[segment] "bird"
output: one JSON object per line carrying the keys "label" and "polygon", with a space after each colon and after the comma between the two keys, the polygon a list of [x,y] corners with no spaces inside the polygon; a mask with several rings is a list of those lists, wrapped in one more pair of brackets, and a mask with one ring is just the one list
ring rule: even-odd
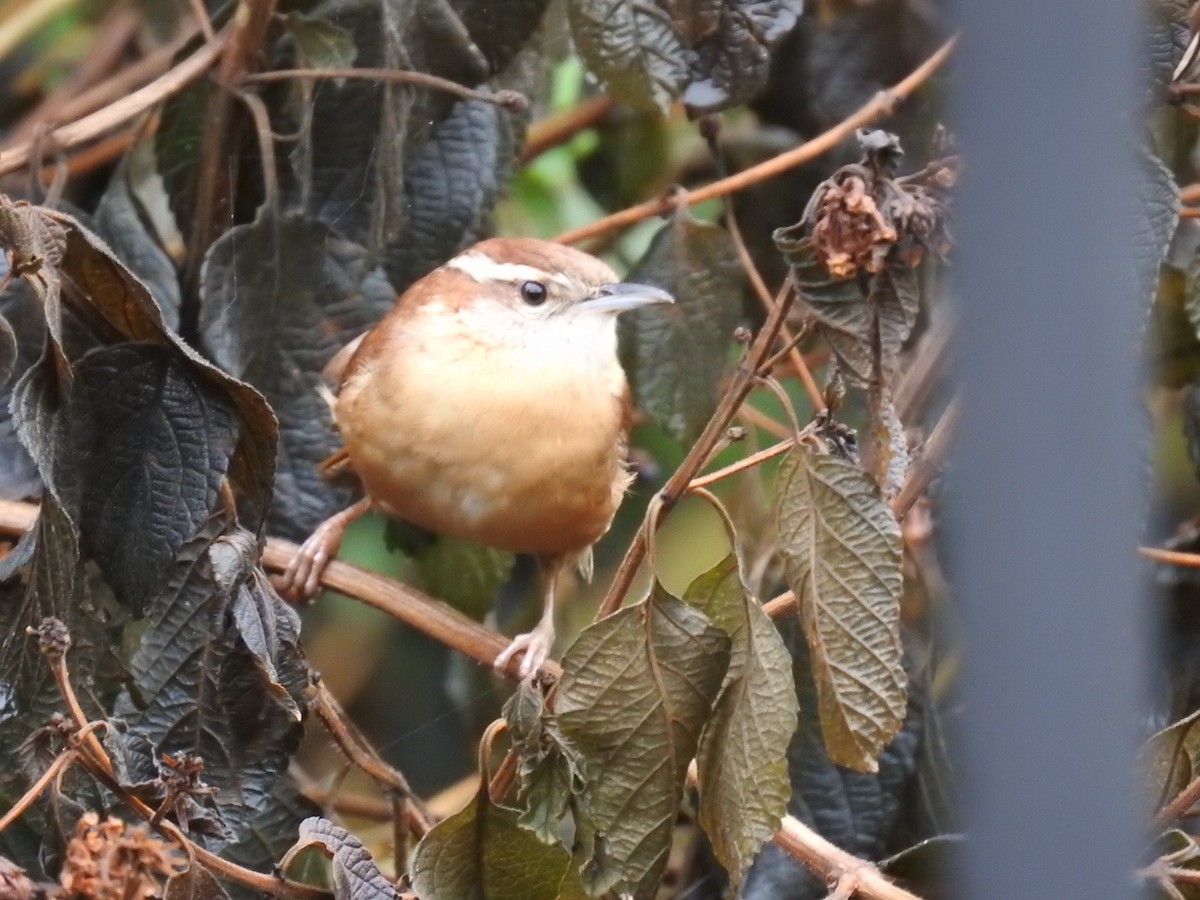
{"label": "bird", "polygon": [[554,641],[555,586],[564,568],[573,565],[590,578],[592,546],[608,529],[633,478],[626,460],[632,413],[630,386],[618,357],[617,316],[626,311],[675,301],[658,286],[622,282],[608,264],[583,251],[536,238],[496,237],[478,242],[412,284],[375,326],[346,345],[326,365],[327,397],[342,446],[321,465],[326,474],[351,471],[364,488],[362,499],[323,522],[296,552],[282,578],[281,592],[295,599],[314,596],[324,567],[335,556],[350,522],[372,508],[432,531],[535,557],[541,574],[542,615],[532,631],[517,635],[493,662],[502,671],[520,653],[519,677],[529,679],[548,658]]}

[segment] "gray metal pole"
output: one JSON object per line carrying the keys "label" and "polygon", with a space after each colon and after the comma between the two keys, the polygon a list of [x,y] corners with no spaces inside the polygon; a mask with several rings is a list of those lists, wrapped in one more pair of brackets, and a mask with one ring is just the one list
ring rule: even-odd
{"label": "gray metal pole", "polygon": [[1151,607],[1141,593],[1136,556],[1146,426],[1136,412],[1137,351],[1142,301],[1134,290],[1130,211],[1136,142],[1136,2],[1084,0],[959,0],[964,39],[958,62],[955,124],[968,168],[960,205],[957,287],[965,326],[959,357],[968,410],[950,481],[950,556],[966,628],[965,799],[969,849],[965,851],[962,896],[977,900],[1132,897],[1138,821],[1132,794],[1132,760],[1143,675],[1143,640]]}

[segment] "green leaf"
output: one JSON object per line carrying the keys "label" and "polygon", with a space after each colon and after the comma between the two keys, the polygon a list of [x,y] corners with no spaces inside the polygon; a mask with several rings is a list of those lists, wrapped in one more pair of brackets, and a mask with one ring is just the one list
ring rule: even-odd
{"label": "green leaf", "polygon": [[803,5],[802,0],[724,0],[720,3],[704,2],[697,3],[674,1],[674,8],[686,7],[687,30],[696,36],[689,83],[682,97],[691,116],[716,112],[752,100],[766,83],[770,68],[771,51],[795,26]]}
{"label": "green leaf", "polygon": [[666,112],[670,104],[678,95],[688,76],[682,41],[669,17],[653,3],[645,0],[570,0],[568,15],[573,40],[589,71],[600,80],[616,100],[644,109]]}
{"label": "green leaf", "polygon": [[627,280],[660,286],[675,296],[675,304],[649,307],[626,314],[620,321],[623,361],[632,383],[635,403],[675,438],[687,444],[697,438],[716,406],[719,385],[728,362],[733,332],[740,318],[743,274],[729,235],[721,227],[695,220],[684,210],[656,234],[646,254],[629,275]]}
{"label": "green leaf", "polygon": [[396,894],[395,888],[379,870],[370,853],[357,838],[340,826],[318,816],[312,816],[301,822],[297,841],[285,857],[284,864],[306,847],[317,846],[332,860],[333,892],[336,900],[395,900]]}
{"label": "green leaf", "polygon": [[528,682],[523,682],[505,705],[502,713],[508,725],[513,747],[520,760],[518,771],[520,781],[519,798],[522,808],[517,823],[534,833],[541,842],[548,844],[558,844],[561,827],[569,809],[575,811],[577,819],[587,815],[586,779],[582,773],[583,762],[575,748],[562,734],[553,716],[547,713],[541,691]]}
{"label": "green leaf", "polygon": [[1161,730],[1147,740],[1138,752],[1138,768],[1141,774],[1144,798],[1152,811],[1156,811],[1176,796],[1191,781],[1200,775],[1200,711],[1196,711]]}
{"label": "green leaf", "polygon": [[796,449],[780,465],[777,481],[776,516],[788,580],[799,604],[800,617],[811,652],[813,672],[820,700],[821,722],[830,758],[840,765],[862,771],[877,771],[877,755],[902,725],[906,703],[906,677],[901,662],[898,607],[902,585],[900,528],[889,507],[879,499],[875,485],[861,468],[838,457]]}
{"label": "green leaf", "polygon": [[458,900],[575,900],[583,897],[568,851],[557,842],[552,846],[541,843],[532,833],[518,825],[516,811],[490,803],[485,790],[481,792],[461,811],[439,823],[426,834],[414,851],[410,872],[413,888],[423,898],[454,898]]}
{"label": "green leaf", "polygon": [[836,355],[843,375],[853,385],[864,387],[876,381],[877,367],[884,376],[890,376],[898,353],[911,332],[919,310],[920,295],[916,269],[901,262],[891,262],[863,286],[856,277],[840,278],[831,276],[825,266],[816,256],[809,238],[793,239],[786,228],[776,232],[776,244],[789,262],[802,299],[814,315],[819,329]]}
{"label": "green leaf", "polygon": [[584,630],[565,654],[556,702],[557,723],[585,759],[591,817],[577,824],[577,841],[591,857],[583,871],[585,888],[594,895],[612,887],[640,898],[653,896],[665,867],[687,770],[729,666],[731,639],[700,613],[657,587],[645,601],[616,613]]}
{"label": "green leaf", "polygon": [[798,719],[798,706],[791,670],[791,658],[775,626],[744,586],[736,554],[731,554],[689,585],[683,599],[701,611],[733,639],[730,668],[710,719],[703,730],[696,759],[700,786],[699,820],[708,835],[716,856],[739,884],[756,854],[779,826],[791,792],[785,756]]}
{"label": "green leaf", "polygon": [[446,600],[459,609],[481,620],[492,608],[497,592],[508,580],[515,556],[511,553],[450,536],[440,535],[414,558],[422,586],[431,595]]}
{"label": "green leaf", "polygon": [[343,239],[327,226],[300,214],[275,215],[264,209],[253,223],[233,227],[214,243],[206,257],[200,284],[200,329],[205,348],[226,371],[261,390],[281,419],[279,463],[270,523],[274,533],[297,538],[307,535],[317,524],[349,504],[350,492],[332,486],[320,476],[316,465],[338,447],[328,408],[317,390],[321,369],[339,348],[367,329],[395,300],[392,289],[368,263],[364,249]]}

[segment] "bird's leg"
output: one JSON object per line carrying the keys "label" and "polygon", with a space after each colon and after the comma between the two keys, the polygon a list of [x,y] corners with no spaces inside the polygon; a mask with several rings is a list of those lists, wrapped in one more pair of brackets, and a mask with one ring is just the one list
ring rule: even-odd
{"label": "bird's leg", "polygon": [[564,561],[562,557],[538,558],[542,578],[543,596],[543,609],[541,618],[532,631],[517,635],[511,642],[496,658],[494,666],[497,671],[503,671],[516,653],[525,651],[518,670],[522,680],[533,675],[548,658],[553,645],[555,634],[554,620],[556,583]]}
{"label": "bird's leg", "polygon": [[291,560],[281,579],[279,590],[280,594],[294,600],[311,599],[318,591],[321,574],[339,549],[348,525],[371,508],[371,498],[364,497],[349,507],[325,519],[301,546]]}

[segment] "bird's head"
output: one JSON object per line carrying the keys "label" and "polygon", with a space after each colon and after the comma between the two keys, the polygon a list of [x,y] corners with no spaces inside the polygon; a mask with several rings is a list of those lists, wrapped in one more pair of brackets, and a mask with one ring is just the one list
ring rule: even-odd
{"label": "bird's head", "polygon": [[421,289],[420,294],[444,305],[478,334],[521,343],[540,338],[576,342],[589,333],[612,335],[618,313],[650,305],[673,303],[669,293],[655,286],[622,282],[607,264],[587,253],[554,242],[525,238],[495,238],[483,241],[448,261],[435,275],[435,290]]}

